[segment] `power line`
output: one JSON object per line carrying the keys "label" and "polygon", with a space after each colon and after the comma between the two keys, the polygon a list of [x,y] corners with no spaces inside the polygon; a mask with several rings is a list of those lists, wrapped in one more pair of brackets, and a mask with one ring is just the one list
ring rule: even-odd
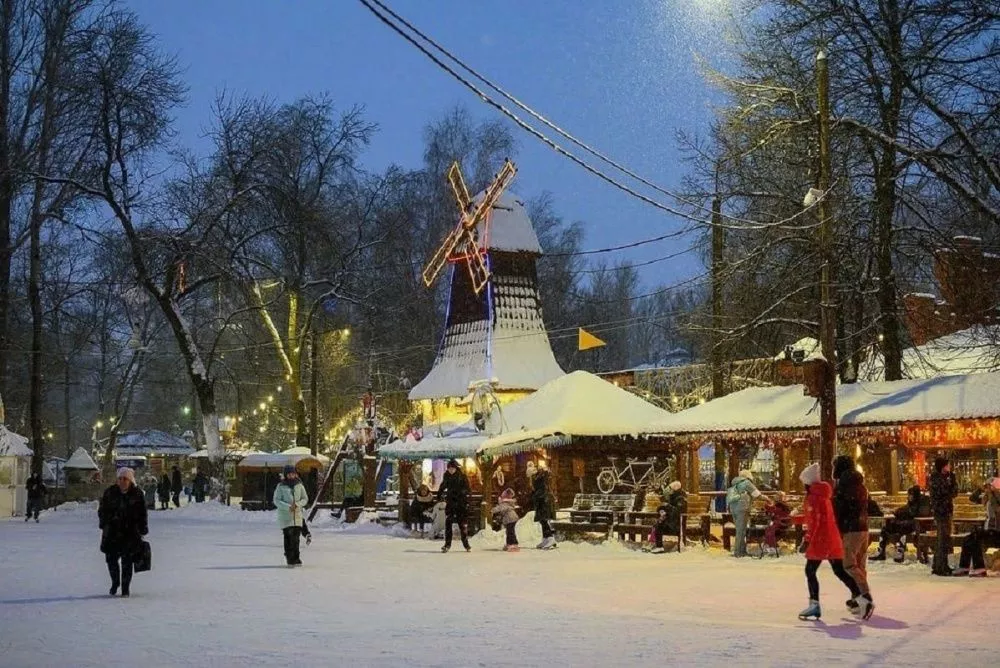
{"label": "power line", "polygon": [[[372,5],[376,0],[359,0],[370,12],[391,29],[420,51],[442,69],[478,96],[486,104],[496,109],[516,123],[521,128],[544,143],[552,149],[612,186],[658,209],[702,226],[711,227],[715,223],[696,217],[653,199],[608,175],[567,150],[537,129],[527,123],[516,114],[492,98],[478,87],[446,64]],[[750,222],[742,226],[722,225],[722,227],[735,230],[762,230],[786,226],[812,209],[815,204],[789,217],[773,223]],[[819,223],[813,223],[802,227],[814,227]]]}

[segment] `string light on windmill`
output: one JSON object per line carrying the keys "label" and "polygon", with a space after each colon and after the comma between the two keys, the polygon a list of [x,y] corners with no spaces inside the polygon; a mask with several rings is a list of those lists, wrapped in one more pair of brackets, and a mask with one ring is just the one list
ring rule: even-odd
{"label": "string light on windmill", "polygon": [[[459,210],[459,223],[445,239],[423,271],[423,279],[426,286],[430,287],[447,264],[465,262],[469,273],[474,294],[479,295],[489,281],[490,271],[485,259],[485,251],[491,212],[506,188],[512,182],[517,170],[513,163],[508,159],[478,202],[471,197],[457,161],[449,169],[447,176]],[[480,238],[480,223],[482,223],[482,238]]]}

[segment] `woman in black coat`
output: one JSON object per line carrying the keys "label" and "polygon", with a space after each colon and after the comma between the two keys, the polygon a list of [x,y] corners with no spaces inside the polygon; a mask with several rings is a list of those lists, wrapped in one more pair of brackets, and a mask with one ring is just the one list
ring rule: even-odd
{"label": "woman in black coat", "polygon": [[445,511],[446,516],[445,537],[445,544],[442,548],[442,552],[449,552],[453,536],[453,524],[459,524],[461,541],[466,551],[472,551],[468,541],[467,525],[468,509],[468,500],[470,488],[468,479],[456,459],[450,459],[447,465],[446,471],[438,491],[438,500],[444,500],[446,504]]}
{"label": "woman in black coat", "polygon": [[550,472],[545,468],[539,468],[535,474],[532,484],[532,503],[535,513],[534,520],[541,524],[543,539],[538,545],[538,549],[550,549],[556,547],[554,531],[551,527],[550,522],[555,519],[554,497],[550,488]]}
{"label": "woman in black coat", "polygon": [[140,548],[141,537],[148,533],[147,513],[144,496],[135,484],[134,471],[130,468],[125,467],[118,470],[117,483],[107,488],[102,497],[98,510],[99,524],[102,534],[100,549],[105,554],[112,585],[109,593],[114,597],[120,585],[123,598],[130,596],[130,587],[133,571],[133,562]]}
{"label": "woman in black coat", "polygon": [[164,473],[161,478],[157,491],[157,495],[160,503],[161,510],[165,510],[169,508],[171,488],[171,482],[169,476]]}

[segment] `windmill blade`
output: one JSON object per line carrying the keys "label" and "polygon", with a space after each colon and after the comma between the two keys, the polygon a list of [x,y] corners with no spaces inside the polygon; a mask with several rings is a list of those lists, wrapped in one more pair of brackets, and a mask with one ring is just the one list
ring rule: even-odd
{"label": "windmill blade", "polygon": [[491,273],[484,259],[484,253],[480,252],[478,248],[473,247],[473,250],[466,256],[466,263],[470,276],[474,293],[479,295],[490,279]]}
{"label": "windmill blade", "polygon": [[472,200],[460,169],[459,163],[456,160],[451,166],[447,174],[447,179],[452,189],[453,193],[463,219],[468,213]]}
{"label": "windmill blade", "polygon": [[422,275],[425,286],[430,287],[436,279],[448,261],[449,257],[465,234],[469,233],[463,225],[460,225],[451,231],[424,269]]}
{"label": "windmill blade", "polygon": [[508,159],[489,186],[484,194],[483,198],[478,205],[473,215],[465,221],[466,227],[472,227],[478,224],[483,217],[490,211],[499,199],[503,192],[516,175],[517,170],[513,163]]}

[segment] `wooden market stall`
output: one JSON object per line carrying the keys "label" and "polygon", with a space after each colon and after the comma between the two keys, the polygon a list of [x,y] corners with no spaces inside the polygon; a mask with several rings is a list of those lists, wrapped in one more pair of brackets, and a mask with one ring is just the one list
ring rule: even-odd
{"label": "wooden market stall", "polygon": [[274,490],[279,483],[285,466],[295,466],[296,470],[306,487],[310,500],[315,496],[319,471],[329,464],[329,458],[323,455],[312,456],[308,448],[290,448],[282,453],[255,453],[242,458],[236,466],[236,474],[242,489],[241,508],[257,510],[274,508],[272,501]]}
{"label": "wooden market stall", "polygon": [[[952,458],[963,490],[989,477],[997,466],[1000,443],[1000,372],[897,381],[872,382],[841,385],[837,387],[838,453],[854,455],[868,479],[869,488],[896,494],[915,482],[925,487],[928,469],[939,452]],[[799,471],[818,457],[819,410],[815,399],[804,395],[800,386],[747,389],[673,415],[673,432],[678,442],[695,449],[708,441],[731,450],[731,474],[750,461],[759,448],[773,448],[777,483],[785,492],[797,488]]]}

